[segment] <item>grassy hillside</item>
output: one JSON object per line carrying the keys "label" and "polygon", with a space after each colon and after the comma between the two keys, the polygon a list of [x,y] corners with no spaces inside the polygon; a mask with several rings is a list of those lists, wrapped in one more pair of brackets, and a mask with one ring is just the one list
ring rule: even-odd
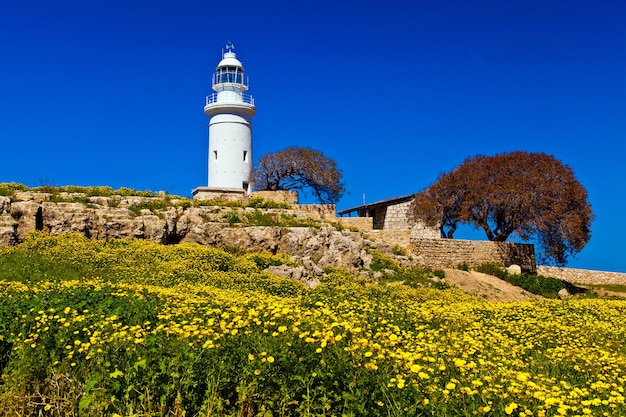
{"label": "grassy hillside", "polygon": [[18,247],[0,248],[0,415],[118,416],[342,416],[439,416],[508,415],[523,416],[626,415],[623,387],[626,383],[626,301],[596,299],[515,303],[488,303],[453,289],[414,288],[396,283],[375,285],[345,271],[329,269],[320,286],[309,290],[299,283],[263,272],[267,266],[292,263],[288,258],[259,253],[235,254],[196,245],[163,246],[144,241],[90,241],[75,233],[61,236],[34,234]]}

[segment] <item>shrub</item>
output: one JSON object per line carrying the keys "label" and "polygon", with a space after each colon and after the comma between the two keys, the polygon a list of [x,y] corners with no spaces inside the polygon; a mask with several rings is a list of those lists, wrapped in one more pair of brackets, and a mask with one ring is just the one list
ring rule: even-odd
{"label": "shrub", "polygon": [[407,255],[406,248],[400,245],[396,244],[392,246],[392,252],[394,255],[401,256],[405,256]]}
{"label": "shrub", "polygon": [[[492,263],[480,264],[476,269],[479,272],[495,276],[534,294],[540,295],[547,298],[558,298],[558,293],[561,289],[568,288],[567,284],[561,280],[555,278],[523,273],[514,275],[510,274],[500,265]],[[571,286],[571,291],[578,292],[575,288]]]}
{"label": "shrub", "polygon": [[286,209],[290,209],[290,204],[283,202],[278,202],[270,200],[266,200],[261,197],[251,197],[247,203],[247,207],[256,208],[267,208]]}
{"label": "shrub", "polygon": [[470,268],[468,263],[467,262],[463,262],[463,263],[458,264],[456,269],[464,271],[469,272]]}

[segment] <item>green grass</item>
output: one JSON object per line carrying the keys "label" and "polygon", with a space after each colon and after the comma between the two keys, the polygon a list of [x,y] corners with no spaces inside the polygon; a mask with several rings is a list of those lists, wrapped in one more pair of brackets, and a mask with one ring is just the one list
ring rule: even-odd
{"label": "green grass", "polygon": [[586,292],[586,290],[556,278],[524,273],[520,274],[509,274],[501,265],[490,263],[486,263],[476,267],[476,271],[495,276],[527,291],[534,294],[553,299],[559,298],[558,293],[560,290],[565,289],[571,294],[581,294]]}

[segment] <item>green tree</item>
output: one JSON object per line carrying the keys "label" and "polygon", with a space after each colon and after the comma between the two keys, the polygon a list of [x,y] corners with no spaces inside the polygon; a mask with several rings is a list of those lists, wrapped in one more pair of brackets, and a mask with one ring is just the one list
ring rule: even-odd
{"label": "green tree", "polygon": [[459,223],[471,224],[485,231],[487,238],[493,241],[506,241],[513,235],[524,241],[535,241],[540,250],[539,258],[544,261],[553,261],[557,264],[564,265],[568,257],[581,251],[590,239],[593,214],[585,188],[575,177],[572,169],[552,156],[544,153],[532,153],[517,151],[493,156],[478,155],[467,159],[459,166],[449,173],[442,174],[436,183],[416,195],[412,205],[412,215],[431,226],[439,225],[443,237],[451,238]]}
{"label": "green tree", "polygon": [[259,190],[296,190],[311,191],[320,203],[327,204],[336,203],[343,195],[346,187],[342,181],[342,173],[338,169],[335,161],[324,156],[322,152],[308,148],[296,147],[290,147],[281,151],[264,155],[254,169],[254,174],[255,187]]}

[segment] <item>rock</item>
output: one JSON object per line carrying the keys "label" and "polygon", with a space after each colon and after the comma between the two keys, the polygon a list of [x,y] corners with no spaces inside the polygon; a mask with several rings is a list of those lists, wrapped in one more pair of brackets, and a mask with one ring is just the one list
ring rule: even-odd
{"label": "rock", "polygon": [[305,268],[311,272],[316,276],[322,276],[325,274],[323,269],[313,262],[313,261],[310,257],[306,257],[302,259],[301,258],[301,262]]}
{"label": "rock", "polygon": [[559,290],[558,295],[561,300],[564,300],[570,298],[571,296],[567,289],[563,288],[564,289]]}
{"label": "rock", "polygon": [[5,214],[10,214],[11,205],[11,201],[9,197],[4,196],[0,196],[0,215]]}
{"label": "rock", "polygon": [[20,241],[29,233],[34,230],[42,230],[42,209],[39,203],[32,201],[18,201],[11,204],[11,214],[13,218],[17,220],[18,225],[16,230],[17,238]]}
{"label": "rock", "polygon": [[[371,264],[372,256],[369,251],[373,245],[381,252],[390,253],[390,245],[372,240],[365,240],[360,233],[346,230],[340,231],[327,224],[316,227],[245,226],[238,222],[229,225],[227,219],[237,217],[243,221],[246,212],[253,213],[258,209],[214,206],[188,207],[172,207],[150,210],[143,208],[138,215],[128,207],[147,207],[156,198],[140,197],[92,197],[84,204],[85,197],[81,197],[81,202],[51,202],[49,193],[23,192],[12,200],[4,196],[0,201],[1,230],[0,245],[11,245],[17,243],[33,230],[42,230],[54,234],[69,232],[78,232],[92,239],[145,239],[164,244],[189,242],[226,248],[243,248],[249,251],[268,251],[272,253],[284,253],[303,263],[306,275],[297,276],[297,272],[290,272],[298,279],[315,286],[316,278],[324,275],[324,266],[340,267],[356,271]],[[307,212],[298,208],[288,211],[289,216],[304,216]],[[280,218],[283,211],[273,209],[265,211]]]}
{"label": "rock", "polygon": [[393,270],[388,269],[384,269],[383,272],[386,277],[394,277],[396,274],[397,273]]}
{"label": "rock", "polygon": [[308,271],[302,266],[297,267],[293,267],[286,265],[281,265],[277,266],[271,266],[266,269],[266,271],[274,275],[285,277],[301,282],[309,288],[313,288],[320,284],[320,282],[318,279],[310,277]]}
{"label": "rock", "polygon": [[506,268],[506,270],[507,272],[512,275],[520,275],[522,272],[521,267],[518,265],[513,264]]}
{"label": "rock", "polygon": [[86,208],[82,203],[62,203],[44,202],[41,206],[41,223],[42,229],[52,234],[56,235],[67,232],[78,232],[90,237],[94,217],[94,210]]}
{"label": "rock", "polygon": [[5,246],[14,245],[17,241],[17,231],[18,223],[8,214],[0,214],[0,246]]}

